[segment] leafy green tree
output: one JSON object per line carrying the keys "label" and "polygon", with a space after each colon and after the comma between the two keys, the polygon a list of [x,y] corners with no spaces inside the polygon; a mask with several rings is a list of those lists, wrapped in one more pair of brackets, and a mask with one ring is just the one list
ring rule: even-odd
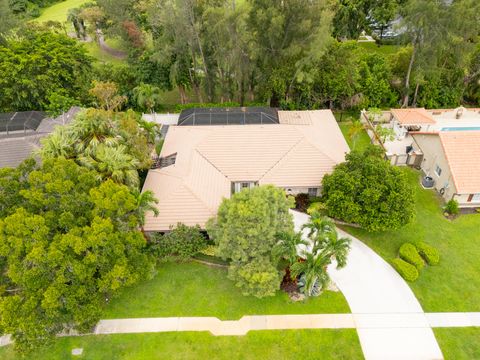
{"label": "leafy green tree", "polygon": [[40,110],[48,108],[52,94],[62,89],[62,96],[81,101],[86,97],[87,91],[86,86],[89,82],[89,78],[92,70],[91,59],[87,54],[85,48],[65,35],[50,32],[35,30],[24,30],[20,36],[11,38],[5,46],[0,46],[0,111]]}
{"label": "leafy green tree", "polygon": [[104,306],[120,289],[151,275],[153,263],[147,252],[145,239],[139,230],[138,203],[127,187],[108,181],[100,183],[95,172],[79,166],[70,160],[60,158],[44,161],[40,167],[28,170],[28,174],[20,178],[21,185],[20,198],[6,216],[0,219],[0,265],[5,276],[2,280],[2,291],[0,295],[0,331],[12,334],[16,347],[24,351],[31,350],[53,339],[57,333],[71,329],[90,331],[99,318]]}
{"label": "leafy green tree", "polygon": [[255,48],[254,56],[261,70],[260,79],[263,86],[262,91],[265,98],[270,99],[271,106],[278,106],[281,100],[287,99],[298,76],[302,74],[308,58],[318,58],[324,51],[327,44],[325,40],[329,38],[329,27],[331,23],[331,17],[327,9],[327,2],[322,0],[310,1],[306,0],[273,1],[257,0],[250,0],[250,10],[247,24],[253,33],[253,41]]}
{"label": "leafy green tree", "polygon": [[5,36],[16,26],[17,20],[12,11],[9,5],[9,0],[0,0],[0,45],[4,45],[6,42]]}
{"label": "leafy green tree", "polygon": [[[229,270],[229,276],[246,293],[259,296],[272,295],[271,281],[278,279],[274,288],[278,289],[280,285],[280,276],[277,269],[277,276],[273,276],[268,269],[276,268],[273,249],[278,241],[277,235],[283,232],[293,232],[293,226],[292,217],[289,213],[289,208],[294,206],[293,199],[286,197],[284,191],[271,185],[266,185],[251,189],[247,189],[235,194],[229,199],[225,199],[220,206],[216,218],[210,220],[207,225],[208,233],[218,246],[218,255],[224,259],[231,259],[232,263]],[[262,278],[266,276],[268,285],[265,289],[258,277]],[[265,272],[270,275],[262,275]],[[255,273],[256,268],[259,272]]]}
{"label": "leafy green tree", "polygon": [[382,158],[383,154],[380,148],[371,146],[363,152],[353,151],[347,155],[344,163],[337,165],[333,173],[324,177],[323,182],[322,200],[326,205],[329,216],[360,225],[368,231],[381,231],[389,229],[397,229],[409,223],[414,217],[414,202],[412,190],[409,186],[404,173],[401,169],[393,166],[387,161]]}

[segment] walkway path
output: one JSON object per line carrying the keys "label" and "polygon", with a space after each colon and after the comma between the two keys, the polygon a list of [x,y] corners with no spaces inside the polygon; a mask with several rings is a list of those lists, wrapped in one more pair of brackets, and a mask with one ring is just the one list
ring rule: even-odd
{"label": "walkway path", "polygon": [[[352,242],[347,264],[344,269],[336,270],[334,266],[330,266],[328,270],[332,279],[344,295],[356,320],[357,330],[364,355],[368,359],[444,359],[427,318],[412,291],[406,283],[393,268],[371,249],[359,240],[340,230],[339,235],[351,238]],[[309,219],[309,215],[292,210],[295,226],[297,232]]]}

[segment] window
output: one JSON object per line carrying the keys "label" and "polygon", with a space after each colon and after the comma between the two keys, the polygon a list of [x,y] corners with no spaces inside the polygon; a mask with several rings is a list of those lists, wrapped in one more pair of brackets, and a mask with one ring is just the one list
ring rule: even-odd
{"label": "window", "polygon": [[249,182],[245,181],[243,182],[232,182],[232,186],[231,190],[232,194],[237,193],[244,189],[248,189],[253,188],[253,187],[258,185],[258,182]]}
{"label": "window", "polygon": [[480,193],[475,193],[477,194],[471,194],[469,197],[468,201],[471,202],[480,203]]}
{"label": "window", "polygon": [[317,195],[317,188],[308,188],[308,195],[311,197],[316,197]]}
{"label": "window", "polygon": [[442,170],[438,165],[436,165],[435,172],[435,173],[437,176],[441,176]]}

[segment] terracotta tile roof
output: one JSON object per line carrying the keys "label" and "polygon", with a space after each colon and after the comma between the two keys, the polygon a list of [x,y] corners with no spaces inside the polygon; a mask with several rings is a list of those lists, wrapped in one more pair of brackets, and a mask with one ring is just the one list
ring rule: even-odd
{"label": "terracotta tile roof", "polygon": [[450,168],[457,192],[461,194],[469,194],[480,193],[480,131],[447,131],[445,132],[440,132],[439,136]]}
{"label": "terracotta tile roof", "polygon": [[345,154],[349,149],[330,110],[302,112],[279,112],[280,124],[260,125],[192,126],[171,126],[165,140],[161,155],[163,157],[177,153],[175,164],[161,169],[149,170],[143,189],[153,191],[159,201],[158,207],[160,216],[146,215],[145,231],[163,231],[180,221],[188,225],[198,224],[203,226],[210,217],[214,216],[222,199],[230,197],[232,181],[257,181],[261,184],[272,184],[283,187],[318,187],[324,175],[332,171],[333,167],[344,160]]}
{"label": "terracotta tile roof", "polygon": [[391,112],[392,114],[399,123],[403,125],[430,124],[435,124],[435,121],[430,113],[424,108],[408,108],[406,109],[392,109]]}

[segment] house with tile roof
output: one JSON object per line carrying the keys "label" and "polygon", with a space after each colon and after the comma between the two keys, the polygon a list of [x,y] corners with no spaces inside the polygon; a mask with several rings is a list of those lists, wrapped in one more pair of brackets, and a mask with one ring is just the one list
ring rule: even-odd
{"label": "house with tile roof", "polygon": [[453,199],[457,200],[461,208],[480,208],[480,129],[467,130],[459,128],[458,130],[410,133],[414,140],[413,147],[417,149],[423,153],[423,159],[421,164],[421,168],[426,175],[432,177],[435,182],[434,186],[446,201]]}
{"label": "house with tile roof", "polygon": [[336,165],[344,161],[349,148],[330,110],[302,111],[280,111],[258,108],[235,108],[231,109],[190,111],[180,115],[177,125],[169,127],[157,166],[149,171],[143,189],[153,191],[158,201],[159,217],[147,214],[144,229],[148,231],[167,231],[179,222],[189,225],[199,225],[203,227],[208,220],[215,215],[222,200],[243,189],[266,184],[271,184],[284,189],[289,194],[307,193],[318,196],[323,176],[331,172]]}
{"label": "house with tile roof", "polygon": [[51,118],[41,112],[20,112],[0,114],[0,168],[9,167],[15,167],[25,160],[33,155],[41,146],[40,140],[50,134],[56,126],[61,126],[69,123],[81,109],[78,107],[72,107],[69,111],[62,114],[56,118]]}

